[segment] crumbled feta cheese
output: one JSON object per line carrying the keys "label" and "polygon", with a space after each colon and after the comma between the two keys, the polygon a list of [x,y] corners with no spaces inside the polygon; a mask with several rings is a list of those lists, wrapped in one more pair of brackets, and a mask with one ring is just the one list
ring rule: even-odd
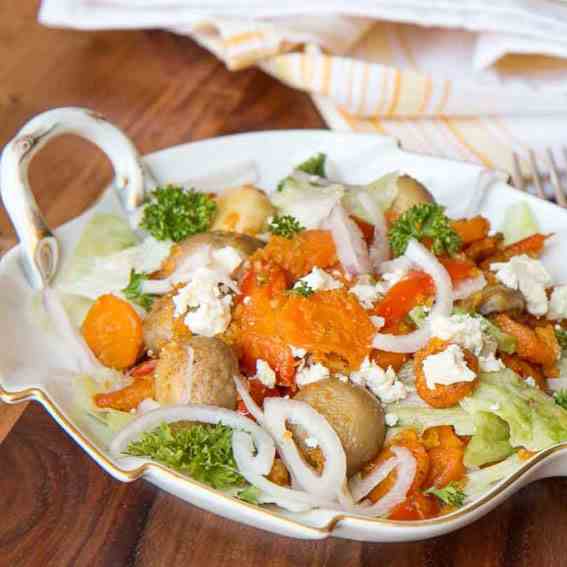
{"label": "crumbled feta cheese", "polygon": [[343,287],[342,283],[320,268],[315,267],[310,273],[298,280],[294,286],[294,288],[301,284],[299,282],[304,282],[314,291],[327,291],[337,289]]}
{"label": "crumbled feta cheese", "polygon": [[482,321],[480,318],[474,317],[467,314],[459,314],[448,317],[437,316],[431,317],[431,331],[433,336],[448,341],[454,342],[469,350],[478,356],[482,350],[484,342]]}
{"label": "crumbled feta cheese", "polygon": [[212,257],[214,264],[219,268],[230,274],[242,263],[242,257],[238,251],[232,247],[228,246],[219,249],[213,250]]}
{"label": "crumbled feta cheese", "polygon": [[262,384],[268,388],[274,388],[276,384],[276,375],[274,371],[266,361],[262,359],[258,359],[256,363],[256,377]]}
{"label": "crumbled feta cheese", "polygon": [[496,278],[509,288],[519,290],[525,297],[527,304],[527,310],[532,314],[538,316],[544,315],[548,309],[548,301],[546,293],[546,288],[552,284],[552,278],[540,261],[523,254],[521,255],[512,257],[508,262],[498,263],[492,263],[490,269],[496,272]]}
{"label": "crumbled feta cheese", "polygon": [[320,363],[314,363],[312,364],[304,365],[298,369],[296,376],[296,384],[300,387],[307,386],[305,385],[319,381],[330,377],[330,373],[329,369]]}
{"label": "crumbled feta cheese", "polygon": [[386,413],[385,416],[385,422],[388,427],[392,427],[396,426],[399,420],[399,418],[394,414],[390,413]]}
{"label": "crumbled feta cheese", "polygon": [[383,317],[375,316],[370,316],[370,319],[373,324],[376,328],[378,330],[379,330],[384,327],[385,323],[385,319]]}
{"label": "crumbled feta cheese", "polygon": [[358,385],[367,387],[370,391],[384,403],[392,403],[404,399],[407,395],[407,390],[404,384],[398,378],[394,370],[390,366],[386,371],[373,361],[366,357],[358,370],[350,374],[350,380],[354,383]]}
{"label": "crumbled feta cheese", "polygon": [[311,449],[314,449],[320,446],[317,439],[313,437],[309,436],[310,437],[305,438],[304,442],[305,446]]}
{"label": "crumbled feta cheese", "polygon": [[478,358],[480,370],[483,372],[495,372],[506,368],[502,361],[495,356],[495,352],[490,352],[485,356],[481,354]]}
{"label": "crumbled feta cheese", "polygon": [[471,296],[471,295],[480,291],[486,287],[487,283],[486,277],[482,273],[477,276],[472,278],[468,278],[462,281],[454,287],[454,293],[453,295],[455,300],[460,300],[465,299]]}
{"label": "crumbled feta cheese", "polygon": [[305,357],[308,351],[302,348],[293,346],[294,345],[289,345],[289,347],[291,351],[293,357],[297,359],[300,359]]}
{"label": "crumbled feta cheese", "polygon": [[198,268],[193,274],[190,282],[180,289],[173,299],[175,307],[174,316],[179,317],[184,316],[184,321],[191,331],[196,334],[210,337],[225,331],[231,320],[232,296],[224,292],[221,287],[228,289],[236,289],[236,284],[224,273],[218,270],[206,268]]}
{"label": "crumbled feta cheese", "polygon": [[348,290],[355,295],[362,306],[366,309],[371,309],[376,301],[378,300],[381,295],[382,285],[378,285],[369,275],[363,275],[357,279],[357,281],[355,285]]}
{"label": "crumbled feta cheese", "polygon": [[249,305],[252,301],[251,297],[249,296],[245,296],[243,300],[243,304],[245,305]]}
{"label": "crumbled feta cheese", "polygon": [[461,382],[469,382],[475,379],[476,375],[466,364],[463,351],[459,345],[451,344],[443,351],[437,354],[430,355],[423,360],[423,369],[426,380],[427,387],[434,390],[437,384],[445,385],[449,385]]}
{"label": "crumbled feta cheese", "polygon": [[385,293],[408,274],[412,267],[412,262],[407,258],[402,256],[393,260],[385,262],[380,266],[380,270],[382,277],[382,281],[378,283],[378,289],[383,293]]}
{"label": "crumbled feta cheese", "polygon": [[532,376],[529,376],[524,380],[526,384],[532,387],[537,387],[537,384],[535,380]]}
{"label": "crumbled feta cheese", "polygon": [[145,398],[145,399],[141,401],[136,410],[137,414],[141,415],[153,410],[162,407],[159,403],[153,399],[149,398]]}
{"label": "crumbled feta cheese", "polygon": [[554,288],[551,295],[549,303],[549,310],[547,314],[547,319],[559,320],[567,318],[567,285],[562,285]]}

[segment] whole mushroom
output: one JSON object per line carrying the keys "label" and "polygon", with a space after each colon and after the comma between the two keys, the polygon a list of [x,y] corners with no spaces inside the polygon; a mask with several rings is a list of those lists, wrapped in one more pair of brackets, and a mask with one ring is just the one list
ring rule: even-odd
{"label": "whole mushroom", "polygon": [[434,202],[435,200],[433,196],[424,185],[409,175],[400,175],[397,180],[397,185],[398,191],[397,196],[391,206],[390,211],[393,217],[397,218],[414,206],[418,204]]}

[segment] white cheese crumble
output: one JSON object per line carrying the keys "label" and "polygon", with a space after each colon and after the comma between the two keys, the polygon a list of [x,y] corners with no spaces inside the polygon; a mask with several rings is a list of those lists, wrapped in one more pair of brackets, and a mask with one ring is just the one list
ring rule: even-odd
{"label": "white cheese crumble", "polygon": [[444,385],[449,385],[464,382],[471,382],[476,378],[476,374],[468,368],[465,361],[463,351],[459,345],[451,344],[443,351],[437,354],[430,355],[423,360],[423,369],[426,380],[427,387],[434,390],[437,384]]}
{"label": "white cheese crumble", "polygon": [[547,319],[558,320],[567,318],[567,285],[562,285],[554,288],[551,295],[549,303],[549,310],[547,314]]}
{"label": "white cheese crumble", "polygon": [[377,330],[379,330],[383,328],[385,324],[385,320],[383,317],[375,316],[370,316],[370,320],[373,324]]}
{"label": "white cheese crumble", "polygon": [[319,447],[319,445],[318,440],[314,437],[308,436],[310,437],[305,438],[304,442],[305,446],[311,449],[315,449],[315,448]]}
{"label": "white cheese crumble", "polygon": [[431,318],[431,323],[432,335],[441,339],[455,343],[468,350],[478,357],[480,369],[485,372],[492,372],[500,370],[504,368],[502,361],[495,356],[497,348],[497,342],[485,332],[484,322],[481,318],[472,316],[467,314],[458,314],[447,317],[439,316]]}
{"label": "white cheese crumble", "polygon": [[249,305],[252,301],[251,297],[249,296],[245,296],[243,300],[243,304],[245,305]]}
{"label": "white cheese crumble", "polygon": [[383,281],[378,283],[378,287],[383,294],[387,291],[401,280],[408,274],[412,267],[412,262],[406,257],[402,256],[393,260],[382,263],[380,270]]}
{"label": "white cheese crumble", "polygon": [[295,289],[303,282],[309,286],[314,291],[327,291],[337,289],[343,287],[342,283],[320,268],[315,267],[311,272],[297,281],[294,286]]}
{"label": "white cheese crumble", "polygon": [[348,290],[357,297],[360,304],[366,309],[371,309],[376,301],[380,298],[382,292],[383,286],[382,284],[377,284],[369,275],[363,275],[357,279],[356,284]]}
{"label": "white cheese crumble", "polygon": [[392,427],[396,426],[399,420],[399,418],[394,414],[390,413],[386,413],[385,416],[385,423],[388,427]]}
{"label": "white cheese crumble", "polygon": [[544,315],[548,309],[548,301],[546,293],[546,288],[552,284],[552,278],[540,261],[523,254],[512,258],[508,262],[492,263],[490,269],[496,272],[496,278],[503,284],[512,289],[519,290],[525,297],[527,304],[527,310],[532,314],[538,316]]}
{"label": "white cheese crumble", "polygon": [[289,347],[291,351],[292,356],[297,359],[300,359],[305,357],[307,353],[307,350],[302,348],[293,346],[294,345],[289,345]]}
{"label": "white cheese crumble", "polygon": [[153,399],[149,398],[144,398],[137,407],[136,412],[138,415],[142,415],[148,412],[161,407],[159,403]]}
{"label": "white cheese crumble", "polygon": [[276,384],[276,375],[274,371],[266,361],[262,359],[258,359],[256,363],[256,377],[262,384],[268,388],[274,388]]}
{"label": "white cheese crumble", "polygon": [[230,274],[241,264],[242,258],[239,252],[233,247],[228,246],[219,249],[213,250],[211,255],[214,263],[217,267],[224,270]]}
{"label": "white cheese crumble", "polygon": [[207,268],[198,268],[192,275],[191,280],[172,298],[175,306],[174,317],[184,316],[184,322],[193,333],[211,337],[225,331],[231,320],[232,295],[226,293],[229,289],[236,290],[236,284],[221,270]]}
{"label": "white cheese crumble", "polygon": [[300,387],[328,378],[331,375],[329,369],[320,363],[314,363],[312,364],[304,365],[299,368],[296,375],[296,384]]}
{"label": "white cheese crumble", "polygon": [[394,370],[390,366],[386,371],[373,361],[366,357],[358,370],[350,374],[350,380],[356,384],[368,388],[381,402],[386,404],[395,402],[405,398],[408,394],[406,387],[398,378]]}
{"label": "white cheese crumble", "polygon": [[529,376],[524,380],[526,384],[532,387],[537,387],[537,384],[535,380],[532,376]]}

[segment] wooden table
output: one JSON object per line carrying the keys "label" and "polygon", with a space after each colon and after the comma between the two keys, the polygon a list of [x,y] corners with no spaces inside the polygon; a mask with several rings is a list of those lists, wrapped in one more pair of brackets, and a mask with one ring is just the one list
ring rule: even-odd
{"label": "wooden table", "polygon": [[[278,537],[219,518],[176,499],[141,481],[128,486],[113,480],[93,463],[56,425],[39,406],[31,403],[6,437],[21,408],[0,407],[0,566],[168,566],[285,566],[324,565],[344,567],[364,565],[421,566],[527,566],[567,565],[564,549],[567,531],[567,480],[546,480],[533,484],[483,520],[452,535],[420,543],[383,545],[333,540],[307,543]],[[277,83],[255,69],[231,74],[218,61],[187,39],[160,32],[83,33],[44,29],[35,24],[36,3],[17,0],[3,0],[0,4],[0,146],[6,143],[29,117],[52,106],[85,105],[107,115],[131,136],[143,153],[177,144],[224,134],[262,129],[322,127],[323,123],[308,98]],[[110,179],[110,166],[96,149],[71,137],[50,144],[32,166],[31,179],[40,204],[52,226],[61,223],[86,209]],[[5,214],[0,209],[0,244],[13,235]]]}

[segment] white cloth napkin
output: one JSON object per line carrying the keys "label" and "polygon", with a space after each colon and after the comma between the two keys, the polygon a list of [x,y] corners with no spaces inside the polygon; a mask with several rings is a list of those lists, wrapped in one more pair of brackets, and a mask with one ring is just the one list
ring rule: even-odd
{"label": "white cloth napkin", "polygon": [[83,29],[164,28],[191,36],[226,62],[231,70],[254,64],[288,84],[311,93],[332,128],[381,133],[398,138],[406,149],[475,162],[487,166],[510,170],[512,151],[517,152],[526,167],[529,147],[544,155],[544,149],[552,147],[557,163],[567,170],[567,158],[560,148],[567,143],[567,4],[558,0],[365,0],[287,0],[283,3],[265,0],[200,1],[188,0],[43,0],[39,15],[40,22],[52,26],[65,26]]}

